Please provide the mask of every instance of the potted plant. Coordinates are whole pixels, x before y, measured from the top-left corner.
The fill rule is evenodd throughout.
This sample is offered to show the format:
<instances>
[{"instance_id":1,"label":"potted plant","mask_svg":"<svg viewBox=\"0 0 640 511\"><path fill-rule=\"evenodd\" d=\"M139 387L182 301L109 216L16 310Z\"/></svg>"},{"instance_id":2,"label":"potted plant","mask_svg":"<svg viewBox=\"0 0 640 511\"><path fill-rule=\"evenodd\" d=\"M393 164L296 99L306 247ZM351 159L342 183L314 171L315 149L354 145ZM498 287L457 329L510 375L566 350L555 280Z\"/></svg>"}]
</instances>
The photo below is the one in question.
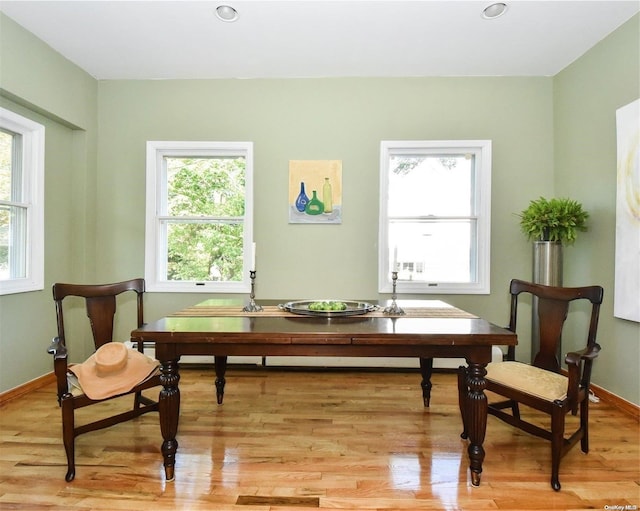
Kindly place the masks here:
<instances>
[{"instance_id":1,"label":"potted plant","mask_svg":"<svg viewBox=\"0 0 640 511\"><path fill-rule=\"evenodd\" d=\"M575 242L577 231L587 231L586 222L589 216L578 201L567 198L553 198L548 200L542 197L536 200L532 200L527 208L520 213L520 227L529 240L557 242L564 244L571 244Z\"/></svg>"},{"instance_id":2,"label":"potted plant","mask_svg":"<svg viewBox=\"0 0 640 511\"><path fill-rule=\"evenodd\" d=\"M546 285L562 286L563 274L563 244L573 244L576 239L577 231L587 231L586 222L589 215L577 201L566 198L554 198L547 200L544 196L536 200L532 200L527 208L520 213L520 228L529 240L533 240L533 282ZM535 299L532 305L532 326L531 351L532 361L536 357L539 349L539 331L540 327L537 317L537 302Z\"/></svg>"}]
</instances>

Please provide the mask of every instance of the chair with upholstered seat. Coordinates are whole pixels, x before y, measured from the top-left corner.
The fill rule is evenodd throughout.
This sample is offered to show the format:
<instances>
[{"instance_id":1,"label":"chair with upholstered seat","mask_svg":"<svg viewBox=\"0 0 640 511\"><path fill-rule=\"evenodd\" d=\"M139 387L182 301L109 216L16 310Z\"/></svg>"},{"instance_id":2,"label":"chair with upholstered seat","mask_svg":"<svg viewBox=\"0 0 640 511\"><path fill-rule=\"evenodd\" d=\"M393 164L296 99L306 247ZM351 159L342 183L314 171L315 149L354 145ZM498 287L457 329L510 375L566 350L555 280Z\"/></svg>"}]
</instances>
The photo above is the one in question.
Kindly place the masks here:
<instances>
[{"instance_id":1,"label":"chair with upholstered seat","mask_svg":"<svg viewBox=\"0 0 640 511\"><path fill-rule=\"evenodd\" d=\"M95 349L98 350L113 341L114 321L117 304L136 309L137 322L135 326L140 327L143 323L143 296L145 289L145 281L139 278L113 284L91 285L57 283L53 285L53 296L55 304L57 320L57 334L48 350L53 356L54 368L57 384L57 397L62 413L62 425L63 439L68 465L66 481L72 481L75 476L75 438L82 434L111 426L152 411L158 411L158 403L141 395L143 390L160 385L160 378L156 360L149 361L151 370L142 381L136 381L132 388L127 391L116 383L117 394L98 399L92 399L84 392L71 372L72 364L68 363L68 340L66 335L63 310L69 312L72 307L65 299L74 296L83 299L90 325ZM133 408L121 413L78 426L75 422L75 410L83 407L133 393ZM118 297L127 292L135 292L135 303L125 303L126 296ZM137 351L141 354L131 353L147 362L147 358L142 355L143 345L138 343ZM109 345L122 351L122 345L116 346Z\"/></svg>"},{"instance_id":2,"label":"chair with upholstered seat","mask_svg":"<svg viewBox=\"0 0 640 511\"><path fill-rule=\"evenodd\" d=\"M554 490L560 490L559 469L561 458L580 440L582 452L587 453L589 448L588 420L589 388L593 361L601 350L596 338L600 306L603 299L603 289L599 286L565 288L530 283L515 279L510 284L511 304L509 330L516 332L519 295L523 293L536 297L540 336L540 348L531 365L515 361L515 347L509 347L505 361L487 364L486 390L505 398L497 402L489 402L488 413L522 430L551 442L551 485ZM590 301L585 349L568 353L564 360L568 369L563 372L557 357L564 326L572 301ZM463 428L462 438L467 438L467 394L468 384L466 367L460 367L458 381ZM521 418L519 404L525 405L549 415L551 419L550 430ZM568 413L577 414L579 409L580 415L577 429L565 436L565 418Z\"/></svg>"}]
</instances>

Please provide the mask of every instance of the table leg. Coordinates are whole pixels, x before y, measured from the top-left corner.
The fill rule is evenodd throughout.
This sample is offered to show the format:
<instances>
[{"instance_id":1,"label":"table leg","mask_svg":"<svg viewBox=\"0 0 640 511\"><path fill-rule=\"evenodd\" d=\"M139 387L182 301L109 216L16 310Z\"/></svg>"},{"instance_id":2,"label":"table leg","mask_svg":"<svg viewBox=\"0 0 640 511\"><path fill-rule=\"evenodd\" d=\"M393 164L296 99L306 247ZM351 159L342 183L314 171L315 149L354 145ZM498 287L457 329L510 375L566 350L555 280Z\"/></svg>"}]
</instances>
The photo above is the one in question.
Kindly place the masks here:
<instances>
[{"instance_id":1,"label":"table leg","mask_svg":"<svg viewBox=\"0 0 640 511\"><path fill-rule=\"evenodd\" d=\"M459 408L460 410L462 425L462 432L460 436L463 439L468 439L468 425L467 427L468 419L467 420L468 413L467 411L468 401L467 397L468 393L467 377L468 373L466 366L460 366L457 373L458 395Z\"/></svg>"},{"instance_id":2,"label":"table leg","mask_svg":"<svg viewBox=\"0 0 640 511\"><path fill-rule=\"evenodd\" d=\"M178 368L178 359L167 361L161 361L161 371L160 380L163 386L159 396L159 416L161 432L164 440L161 449L164 457L165 477L167 482L174 481L174 476L175 458L178 446L176 438L178 424L180 403L180 392L178 387L178 383L180 378Z\"/></svg>"},{"instance_id":3,"label":"table leg","mask_svg":"<svg viewBox=\"0 0 640 511\"><path fill-rule=\"evenodd\" d=\"M224 394L224 389L226 381L225 376L227 365L227 356L214 356L216 377L215 383L217 403L222 405Z\"/></svg>"},{"instance_id":4,"label":"table leg","mask_svg":"<svg viewBox=\"0 0 640 511\"><path fill-rule=\"evenodd\" d=\"M488 406L487 400L484 390L486 386L486 364L470 363L467 372L467 385L468 389L465 408L467 415L464 419L470 442L468 449L472 485L479 486L485 452L482 445L484 441L486 430Z\"/></svg>"},{"instance_id":5,"label":"table leg","mask_svg":"<svg viewBox=\"0 0 640 511\"><path fill-rule=\"evenodd\" d=\"M422 376L422 380L421 384L423 396L424 407L430 407L430 398L432 386L431 380L433 369L433 358L426 358L420 357L420 368Z\"/></svg>"}]
</instances>

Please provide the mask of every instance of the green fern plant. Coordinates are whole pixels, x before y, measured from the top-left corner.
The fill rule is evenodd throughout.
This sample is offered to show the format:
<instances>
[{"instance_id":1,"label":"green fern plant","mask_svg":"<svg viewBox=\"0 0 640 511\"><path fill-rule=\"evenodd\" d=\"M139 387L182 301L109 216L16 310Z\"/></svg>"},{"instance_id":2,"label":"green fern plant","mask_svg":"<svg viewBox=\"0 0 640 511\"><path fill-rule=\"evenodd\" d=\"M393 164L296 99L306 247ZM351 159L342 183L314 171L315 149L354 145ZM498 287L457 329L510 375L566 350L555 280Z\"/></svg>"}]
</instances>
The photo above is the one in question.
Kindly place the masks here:
<instances>
[{"instance_id":1,"label":"green fern plant","mask_svg":"<svg viewBox=\"0 0 640 511\"><path fill-rule=\"evenodd\" d=\"M575 243L577 232L587 230L586 221L589 215L577 201L567 198L553 198L548 200L541 196L539 199L531 201L528 207L519 214L521 230L529 240L542 241L555 241L568 244Z\"/></svg>"}]
</instances>

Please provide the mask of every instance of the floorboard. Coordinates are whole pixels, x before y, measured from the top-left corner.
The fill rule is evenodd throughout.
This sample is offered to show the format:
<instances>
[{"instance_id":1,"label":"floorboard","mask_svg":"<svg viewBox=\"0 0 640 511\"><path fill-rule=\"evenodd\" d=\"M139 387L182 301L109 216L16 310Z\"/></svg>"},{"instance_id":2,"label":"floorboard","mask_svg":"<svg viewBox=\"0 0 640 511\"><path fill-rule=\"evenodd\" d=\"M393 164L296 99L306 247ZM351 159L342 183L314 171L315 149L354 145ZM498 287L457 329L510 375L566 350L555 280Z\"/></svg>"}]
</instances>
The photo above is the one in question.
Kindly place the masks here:
<instances>
[{"instance_id":1,"label":"floorboard","mask_svg":"<svg viewBox=\"0 0 640 511\"><path fill-rule=\"evenodd\" d=\"M550 450L547 442L518 431L489 416L485 445L486 455L481 487L471 487L468 471L467 443L461 440L455 374L435 373L430 409L423 409L419 373L411 371L296 370L229 368L224 405L216 406L213 368L199 367L181 369L181 409L175 482L165 483L160 446L162 441L157 414L149 414L127 423L79 437L76 447L76 480L65 483L66 461L61 439L60 415L53 383L12 401L0 408L0 510L48 510L113 511L126 510L253 511L350 509L360 511L458 509L462 510L507 509L532 510L602 509L632 511L640 507L640 430L638 422L604 401L591 404L591 450L586 456L577 445L561 462L561 492L550 489ZM102 405L101 414L126 408L130 401L118 400ZM83 409L78 421L96 417L98 412ZM522 413L543 423L542 417L525 408Z\"/></svg>"}]
</instances>

